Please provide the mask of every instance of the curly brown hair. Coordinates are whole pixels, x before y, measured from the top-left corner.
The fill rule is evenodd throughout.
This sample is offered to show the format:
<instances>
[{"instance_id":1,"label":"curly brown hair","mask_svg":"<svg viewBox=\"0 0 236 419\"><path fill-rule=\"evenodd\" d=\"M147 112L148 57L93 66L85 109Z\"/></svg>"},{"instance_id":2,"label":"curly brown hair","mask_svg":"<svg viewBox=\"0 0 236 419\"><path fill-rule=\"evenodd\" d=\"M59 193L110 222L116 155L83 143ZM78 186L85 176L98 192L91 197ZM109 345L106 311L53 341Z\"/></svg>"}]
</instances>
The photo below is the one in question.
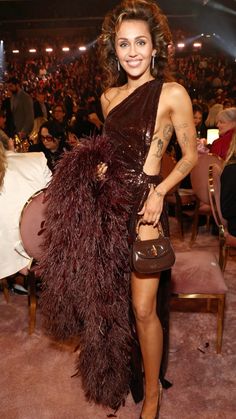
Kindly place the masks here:
<instances>
[{"instance_id":1,"label":"curly brown hair","mask_svg":"<svg viewBox=\"0 0 236 419\"><path fill-rule=\"evenodd\" d=\"M147 22L151 35L153 46L157 51L157 58L155 61L154 69L151 69L151 73L154 78L158 77L167 81L171 79L167 65L168 65L168 45L171 43L172 39L166 16L162 12L155 2L151 0L124 0L106 15L102 27L102 32L98 40L99 52L102 75L102 83L104 90L110 87L123 85L127 80L126 73L122 68L118 72L117 65L117 59L115 49L115 38L117 30L121 23L125 20L141 20Z\"/></svg>"}]
</instances>

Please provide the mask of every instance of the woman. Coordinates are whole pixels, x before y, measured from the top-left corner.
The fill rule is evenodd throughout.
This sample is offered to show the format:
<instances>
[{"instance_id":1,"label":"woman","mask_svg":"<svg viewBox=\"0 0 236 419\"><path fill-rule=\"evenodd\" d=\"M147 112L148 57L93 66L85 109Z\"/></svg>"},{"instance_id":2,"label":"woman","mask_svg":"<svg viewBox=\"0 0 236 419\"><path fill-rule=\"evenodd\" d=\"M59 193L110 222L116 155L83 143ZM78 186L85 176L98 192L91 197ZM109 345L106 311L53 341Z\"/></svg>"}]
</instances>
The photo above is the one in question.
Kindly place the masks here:
<instances>
[{"instance_id":1,"label":"woman","mask_svg":"<svg viewBox=\"0 0 236 419\"><path fill-rule=\"evenodd\" d=\"M101 98L105 119L105 133L115 142L117 153L127 161L127 168L133 187L133 192L138 189L139 203L133 195L134 209L142 218L141 239L149 239L158 236L157 225L163 210L164 195L187 175L197 160L195 133L190 99L183 87L173 82L168 82L167 69L167 49L170 42L170 35L166 20L153 1L131 1L127 0L110 13L104 21L102 38L102 62L105 75L105 91ZM145 419L152 419L157 417L160 393L157 379L159 372L162 354L162 333L161 326L156 314L156 297L159 281L159 274L155 278L146 276L145 278L133 272L131 278L132 301L138 335L142 353L145 378L145 397L141 417ZM171 174L162 182L159 178L161 160L172 134L174 128L183 156ZM148 105L153 99L153 108ZM147 196L148 185L151 185ZM150 111L145 113L145 107ZM140 183L140 174L143 178Z\"/></svg>"},{"instance_id":2,"label":"woman","mask_svg":"<svg viewBox=\"0 0 236 419\"><path fill-rule=\"evenodd\" d=\"M207 134L207 130L204 123L203 118L203 111L202 107L198 104L193 104L193 110L194 124L196 128L197 133L197 137L200 139L204 138L206 139Z\"/></svg>"},{"instance_id":3,"label":"woman","mask_svg":"<svg viewBox=\"0 0 236 419\"><path fill-rule=\"evenodd\" d=\"M51 171L55 170L55 165L62 155L69 147L66 145L64 133L61 129L60 125L55 121L51 120L43 123L40 128L38 135L38 140L36 144L30 145L28 152L35 152L40 151L44 153L47 160L48 166Z\"/></svg>"},{"instance_id":4,"label":"woman","mask_svg":"<svg viewBox=\"0 0 236 419\"><path fill-rule=\"evenodd\" d=\"M217 116L217 126L219 130L219 138L212 143L210 151L215 154L219 155L221 158L225 159L231 142L234 131L236 127L236 107L230 107L232 108L227 108L219 112Z\"/></svg>"},{"instance_id":5,"label":"woman","mask_svg":"<svg viewBox=\"0 0 236 419\"><path fill-rule=\"evenodd\" d=\"M62 304L53 307L54 314L49 313L49 304L55 302L54 294L58 287L65 287L65 283L55 284L55 271L52 266L57 267L57 275L63 277L68 281L68 267L63 271L57 262L58 253L62 256L67 248L72 278L71 285L75 282L75 276L83 279L82 285L74 289L72 300L77 292L80 309L76 320L70 319L70 334L78 324L78 318L82 319L82 333L80 339L79 371L87 398L107 406L119 406L128 391L130 378L129 367L131 354L130 325L128 317L129 305L128 244L127 219L143 218L140 233L141 239L158 237L158 224L160 216L167 233L166 217L163 211L165 194L188 174L197 161L196 140L191 101L184 88L176 83L169 82L167 67L168 48L171 38L166 19L154 1L146 0L128 0L123 2L106 16L100 41L101 62L104 73L104 93L101 99L105 120L104 137L67 154L59 164L50 190L45 242L49 247L41 267L45 272L46 285L42 301L42 311L52 322L64 312L60 327L68 328L69 315L65 313L66 301L64 295ZM162 355L162 329L157 314L156 300L159 283L159 275L145 277L132 272L131 281L133 310L142 354L145 377L145 398L142 410L142 419L153 419L157 417L160 403L160 388L158 380ZM162 182L159 176L162 156L166 149L174 129L183 154L172 173ZM61 226L54 227L58 220L57 211L62 216L62 206L58 209L59 201L72 222L74 217L73 235L66 238L64 249L58 249L52 261L54 242L60 243ZM70 215L69 195L72 202L77 202L77 209ZM68 244L71 240L74 249L80 248L75 257ZM80 245L75 244L75 235L79 237ZM99 168L90 162L102 162ZM71 225L67 230L69 235L72 229ZM52 331L59 328L57 323ZM83 304L83 297L87 304Z\"/></svg>"},{"instance_id":6,"label":"woman","mask_svg":"<svg viewBox=\"0 0 236 419\"><path fill-rule=\"evenodd\" d=\"M67 135L66 142L70 150L71 150L75 147L79 146L80 142L79 136L77 131L75 127L71 126L69 126L67 131Z\"/></svg>"},{"instance_id":7,"label":"woman","mask_svg":"<svg viewBox=\"0 0 236 419\"><path fill-rule=\"evenodd\" d=\"M234 131L226 159L223 171L221 175L221 194L220 198L222 215L226 219L228 224L227 226L230 234L236 237L236 185L235 181L236 173L236 131Z\"/></svg>"},{"instance_id":8,"label":"woman","mask_svg":"<svg viewBox=\"0 0 236 419\"><path fill-rule=\"evenodd\" d=\"M217 116L219 112L223 110L223 105L219 103L214 103L209 109L208 115L205 121L205 126L206 124L207 129L210 128L216 128L217 124Z\"/></svg>"}]
</instances>

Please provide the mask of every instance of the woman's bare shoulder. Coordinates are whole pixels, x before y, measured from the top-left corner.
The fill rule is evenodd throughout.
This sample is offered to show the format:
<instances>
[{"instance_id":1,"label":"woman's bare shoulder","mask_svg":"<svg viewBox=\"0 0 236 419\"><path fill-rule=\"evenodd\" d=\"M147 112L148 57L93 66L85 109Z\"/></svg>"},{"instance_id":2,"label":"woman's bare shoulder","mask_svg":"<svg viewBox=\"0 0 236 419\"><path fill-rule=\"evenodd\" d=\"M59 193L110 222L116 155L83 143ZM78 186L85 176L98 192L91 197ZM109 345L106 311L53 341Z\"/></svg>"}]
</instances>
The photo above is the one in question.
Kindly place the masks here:
<instances>
[{"instance_id":1,"label":"woman's bare shoulder","mask_svg":"<svg viewBox=\"0 0 236 419\"><path fill-rule=\"evenodd\" d=\"M177 92L176 93L186 92L186 90L184 86L174 81L172 82L165 82L163 85L163 91L165 91L169 93L171 92L173 93Z\"/></svg>"},{"instance_id":2,"label":"woman's bare shoulder","mask_svg":"<svg viewBox=\"0 0 236 419\"><path fill-rule=\"evenodd\" d=\"M188 93L187 92L184 86L176 82L167 82L163 84L163 87L162 91L164 95L168 95L169 96L170 94L178 97L184 96Z\"/></svg>"}]
</instances>

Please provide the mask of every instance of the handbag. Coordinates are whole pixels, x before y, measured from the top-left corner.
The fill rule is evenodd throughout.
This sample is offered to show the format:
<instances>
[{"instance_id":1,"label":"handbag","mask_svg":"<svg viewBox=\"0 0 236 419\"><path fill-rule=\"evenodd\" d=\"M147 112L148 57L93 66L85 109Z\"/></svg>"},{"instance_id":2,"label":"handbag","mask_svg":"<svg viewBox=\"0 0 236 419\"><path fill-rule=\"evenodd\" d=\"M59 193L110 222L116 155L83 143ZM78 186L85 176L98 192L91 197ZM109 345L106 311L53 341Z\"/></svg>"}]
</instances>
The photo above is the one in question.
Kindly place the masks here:
<instances>
[{"instance_id":1,"label":"handbag","mask_svg":"<svg viewBox=\"0 0 236 419\"><path fill-rule=\"evenodd\" d=\"M136 237L131 246L131 266L132 270L138 273L145 274L154 274L170 269L174 265L175 261L175 254L169 238L164 235L160 222L158 223L159 237L155 239L145 240L140 240L138 233L140 223L137 223L136 232Z\"/></svg>"}]
</instances>

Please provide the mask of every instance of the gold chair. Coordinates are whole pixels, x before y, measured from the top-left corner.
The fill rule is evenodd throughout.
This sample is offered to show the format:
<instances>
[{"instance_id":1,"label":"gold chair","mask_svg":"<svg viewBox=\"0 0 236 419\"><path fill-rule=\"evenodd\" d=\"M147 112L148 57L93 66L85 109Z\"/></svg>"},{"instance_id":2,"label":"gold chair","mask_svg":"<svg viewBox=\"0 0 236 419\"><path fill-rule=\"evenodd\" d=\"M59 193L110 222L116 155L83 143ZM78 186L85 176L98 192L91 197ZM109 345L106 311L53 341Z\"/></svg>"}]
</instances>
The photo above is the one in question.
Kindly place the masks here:
<instances>
[{"instance_id":1,"label":"gold chair","mask_svg":"<svg viewBox=\"0 0 236 419\"><path fill-rule=\"evenodd\" d=\"M229 233L227 229L227 221L223 217L221 212L220 199L220 190L221 186L220 181L220 177L223 170L217 165L213 164L209 166L209 175L208 179L209 195L210 203L214 219L218 227L219 231L219 263L223 272L225 270L229 251L230 247L236 247L236 238Z\"/></svg>"},{"instance_id":2,"label":"gold chair","mask_svg":"<svg viewBox=\"0 0 236 419\"><path fill-rule=\"evenodd\" d=\"M29 313L29 334L32 334L35 328L36 320L37 297L36 294L36 278L37 272L35 269L35 262L39 260L42 253L41 247L43 238L42 230L45 218L45 210L44 195L45 189L44 189L37 192L30 197L24 206L21 215L19 227L20 227L20 234L23 247L26 252L31 258L31 262L28 271L27 280L28 278L28 291Z\"/></svg>"},{"instance_id":3,"label":"gold chair","mask_svg":"<svg viewBox=\"0 0 236 419\"><path fill-rule=\"evenodd\" d=\"M208 313L211 309L211 301L216 300L217 302L217 327L216 350L217 353L221 353L223 332L224 317L225 297L227 290L222 271L214 254L206 251L191 251L187 252L176 252L176 262L172 269L171 290L173 298L182 300L191 299L206 300L206 308Z\"/></svg>"},{"instance_id":4,"label":"gold chair","mask_svg":"<svg viewBox=\"0 0 236 419\"><path fill-rule=\"evenodd\" d=\"M208 169L211 164L216 164L221 168L223 165L223 160L218 156L214 154L211 153L199 155L198 163L192 170L190 174L191 182L193 191L196 197L196 205L194 213L191 238L190 243L192 246L196 239L198 231L198 224L200 215L205 215L207 219L207 227L209 231L209 223L210 217L212 213L209 196L208 187Z\"/></svg>"},{"instance_id":5,"label":"gold chair","mask_svg":"<svg viewBox=\"0 0 236 419\"><path fill-rule=\"evenodd\" d=\"M36 271L33 265L36 261L38 261L42 253L41 245L43 237L42 230L45 218L44 214L45 210L44 195L45 189L44 189L37 192L30 197L22 209L19 226L22 247L21 245L17 251L21 252L25 251L30 257L28 265L19 271L18 273L26 277L28 285L28 295L29 317L29 334L32 334L35 328L36 318L37 297L36 294ZM12 279L12 274L10 277L0 279L0 285L2 288L6 302L8 303L10 299L8 287L8 282ZM14 271L13 275L15 275Z\"/></svg>"},{"instance_id":6,"label":"gold chair","mask_svg":"<svg viewBox=\"0 0 236 419\"><path fill-rule=\"evenodd\" d=\"M8 304L9 301L9 297L8 282L7 278L2 278L1 280L0 278L0 282L1 286L4 296L5 299Z\"/></svg>"}]
</instances>

